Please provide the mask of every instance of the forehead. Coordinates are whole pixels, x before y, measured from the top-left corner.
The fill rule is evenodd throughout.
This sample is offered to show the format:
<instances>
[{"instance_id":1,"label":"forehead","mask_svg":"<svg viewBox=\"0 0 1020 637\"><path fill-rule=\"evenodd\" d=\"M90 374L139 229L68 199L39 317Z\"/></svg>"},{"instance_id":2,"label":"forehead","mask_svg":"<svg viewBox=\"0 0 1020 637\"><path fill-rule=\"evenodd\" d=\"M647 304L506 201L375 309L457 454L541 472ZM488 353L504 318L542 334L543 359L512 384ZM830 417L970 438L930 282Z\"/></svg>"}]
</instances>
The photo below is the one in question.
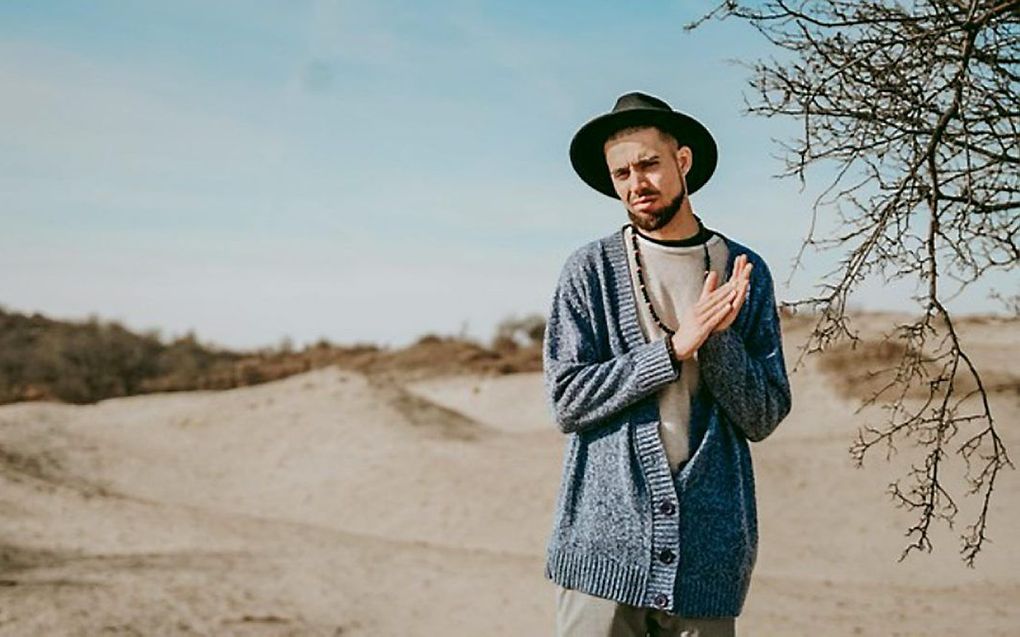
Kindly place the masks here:
<instances>
[{"instance_id":1,"label":"forehead","mask_svg":"<svg viewBox=\"0 0 1020 637\"><path fill-rule=\"evenodd\" d=\"M669 153L670 149L657 130L649 128L631 132L608 141L604 145L604 149L606 160L610 167L618 167L644 160L654 156L661 157Z\"/></svg>"}]
</instances>

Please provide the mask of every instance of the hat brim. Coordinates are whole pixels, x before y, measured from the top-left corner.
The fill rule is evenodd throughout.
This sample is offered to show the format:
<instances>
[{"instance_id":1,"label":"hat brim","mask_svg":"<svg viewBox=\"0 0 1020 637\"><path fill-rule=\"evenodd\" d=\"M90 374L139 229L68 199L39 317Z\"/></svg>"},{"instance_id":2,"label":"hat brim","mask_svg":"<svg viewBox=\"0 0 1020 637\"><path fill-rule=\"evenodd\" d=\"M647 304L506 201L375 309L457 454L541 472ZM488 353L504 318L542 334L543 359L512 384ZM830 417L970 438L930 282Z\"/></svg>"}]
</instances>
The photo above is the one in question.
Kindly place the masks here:
<instances>
[{"instance_id":1,"label":"hat brim","mask_svg":"<svg viewBox=\"0 0 1020 637\"><path fill-rule=\"evenodd\" d=\"M689 194L693 193L706 183L716 168L718 157L716 144L710 132L697 120L682 113L657 109L645 109L637 108L605 114L592 119L580 128L571 141L569 154L573 168L583 181L596 190L612 198L619 198L614 188L604 153L604 143L611 134L623 128L641 125L652 125L673 135L681 146L690 146L693 157L692 165L685 177Z\"/></svg>"}]
</instances>

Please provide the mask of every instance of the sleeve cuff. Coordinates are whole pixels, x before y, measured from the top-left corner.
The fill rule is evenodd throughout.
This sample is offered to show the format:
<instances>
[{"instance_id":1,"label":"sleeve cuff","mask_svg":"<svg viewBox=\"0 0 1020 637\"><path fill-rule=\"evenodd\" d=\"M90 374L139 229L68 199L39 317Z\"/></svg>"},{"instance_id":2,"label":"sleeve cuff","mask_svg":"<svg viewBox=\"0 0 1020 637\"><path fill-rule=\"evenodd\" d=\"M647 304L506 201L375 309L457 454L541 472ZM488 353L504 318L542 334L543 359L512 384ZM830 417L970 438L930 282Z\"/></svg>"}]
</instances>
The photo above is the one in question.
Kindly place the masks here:
<instances>
[{"instance_id":1,"label":"sleeve cuff","mask_svg":"<svg viewBox=\"0 0 1020 637\"><path fill-rule=\"evenodd\" d=\"M645 344L636 350L636 367L639 386L644 390L653 389L672 381L678 377L679 371L675 366L669 353L665 337Z\"/></svg>"}]
</instances>

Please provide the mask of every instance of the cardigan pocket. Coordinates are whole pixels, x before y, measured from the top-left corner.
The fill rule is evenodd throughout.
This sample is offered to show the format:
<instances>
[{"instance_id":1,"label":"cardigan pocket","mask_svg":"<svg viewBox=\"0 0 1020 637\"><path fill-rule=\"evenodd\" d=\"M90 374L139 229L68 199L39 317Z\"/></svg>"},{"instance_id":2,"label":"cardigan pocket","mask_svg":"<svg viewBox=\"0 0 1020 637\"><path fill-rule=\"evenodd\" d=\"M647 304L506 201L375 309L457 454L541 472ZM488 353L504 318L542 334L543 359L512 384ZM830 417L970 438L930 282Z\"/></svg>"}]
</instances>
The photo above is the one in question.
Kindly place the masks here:
<instances>
[{"instance_id":1,"label":"cardigan pocket","mask_svg":"<svg viewBox=\"0 0 1020 637\"><path fill-rule=\"evenodd\" d=\"M687 565L693 572L702 573L711 578L730 579L740 579L749 573L755 562L757 547L756 533L746 528L744 522L739 516L720 511L699 511L694 513L692 523L700 526L699 536L711 538L710 542L692 551L691 557L696 563Z\"/></svg>"},{"instance_id":2,"label":"cardigan pocket","mask_svg":"<svg viewBox=\"0 0 1020 637\"><path fill-rule=\"evenodd\" d=\"M646 561L647 521L651 514L647 493L635 483L628 419L620 418L609 427L596 432L577 434L572 455L568 456L558 506L562 509L557 517L554 544L563 549L601 556L605 559L622 564L637 565Z\"/></svg>"}]
</instances>

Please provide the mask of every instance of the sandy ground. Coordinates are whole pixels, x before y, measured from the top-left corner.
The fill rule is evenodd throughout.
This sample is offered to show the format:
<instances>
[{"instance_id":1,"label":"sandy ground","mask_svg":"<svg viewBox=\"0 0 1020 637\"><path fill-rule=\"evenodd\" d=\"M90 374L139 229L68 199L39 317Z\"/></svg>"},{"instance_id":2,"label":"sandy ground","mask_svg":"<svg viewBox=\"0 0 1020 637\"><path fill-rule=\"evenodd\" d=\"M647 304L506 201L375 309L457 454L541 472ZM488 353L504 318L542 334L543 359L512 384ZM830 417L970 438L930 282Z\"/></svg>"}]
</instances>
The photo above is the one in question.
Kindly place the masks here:
<instances>
[{"instance_id":1,"label":"sandy ground","mask_svg":"<svg viewBox=\"0 0 1020 637\"><path fill-rule=\"evenodd\" d=\"M540 373L487 378L462 376L403 383L395 378L370 378L333 366L259 386L223 391L140 396L80 406L34 403L0 408L0 635L423 635L552 635L555 589L542 575L544 549L559 481L565 439L546 412ZM934 528L935 551L897 561L913 516L893 506L884 489L921 457L905 448L887 464L877 453L858 471L846 453L858 425L883 417L878 409L855 414L856 401L838 395L813 358L792 376L795 409L773 436L752 446L757 479L761 544L750 596L738 623L739 635L1020 635L1020 471L1005 471L997 486L986 547L973 570L960 563L958 538L979 502L964 496L960 480L949 483L962 509L956 530ZM1007 364L1020 350L1015 331L992 326L975 336L977 363ZM1017 393L994 393L992 406L1015 463L1020 464ZM800 333L788 332L786 354L792 360Z\"/></svg>"}]
</instances>

